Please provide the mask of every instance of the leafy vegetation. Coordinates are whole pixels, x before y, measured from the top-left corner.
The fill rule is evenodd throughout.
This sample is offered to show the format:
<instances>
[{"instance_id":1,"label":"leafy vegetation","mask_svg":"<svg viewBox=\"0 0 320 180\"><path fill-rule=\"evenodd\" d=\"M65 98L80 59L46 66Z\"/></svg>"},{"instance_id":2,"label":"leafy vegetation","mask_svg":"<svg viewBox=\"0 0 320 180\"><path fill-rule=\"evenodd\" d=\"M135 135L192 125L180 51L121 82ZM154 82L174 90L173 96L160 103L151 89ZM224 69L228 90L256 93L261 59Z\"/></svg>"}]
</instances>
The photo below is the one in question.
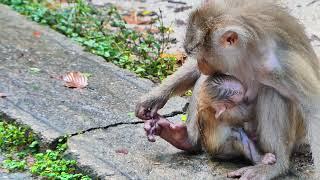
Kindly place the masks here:
<instances>
[{"instance_id":1,"label":"leafy vegetation","mask_svg":"<svg viewBox=\"0 0 320 180\"><path fill-rule=\"evenodd\" d=\"M33 174L50 179L59 179L63 180L74 179L88 180L92 178L76 172L76 161L72 160L64 159L63 154L68 147L63 139L59 140L58 146L53 150L48 149L44 152L39 152L39 146L38 141L35 135L29 128L20 126L14 123L10 124L3 121L0 116L0 150L6 157L2 164L2 168L8 169L10 171L29 171Z\"/></svg>"},{"instance_id":2,"label":"leafy vegetation","mask_svg":"<svg viewBox=\"0 0 320 180\"><path fill-rule=\"evenodd\" d=\"M1 3L11 6L15 10L22 14L27 16L32 20L42 24L48 25L54 29L73 39L86 47L87 50L95 54L103 57L109 62L111 62L122 68L124 68L134 72L140 76L156 81L161 80L175 71L177 64L177 59L174 57L160 57L165 50L168 44L168 34L170 29L164 26L162 21L161 12L156 21L160 24L158 28L161 34L158 38L149 32L138 32L132 29L128 28L125 22L115 7L110 7L106 10L100 11L87 4L85 0L77 0L73 2L69 2L68 6L64 7L54 1L38 0L0 0Z\"/></svg>"}]
</instances>

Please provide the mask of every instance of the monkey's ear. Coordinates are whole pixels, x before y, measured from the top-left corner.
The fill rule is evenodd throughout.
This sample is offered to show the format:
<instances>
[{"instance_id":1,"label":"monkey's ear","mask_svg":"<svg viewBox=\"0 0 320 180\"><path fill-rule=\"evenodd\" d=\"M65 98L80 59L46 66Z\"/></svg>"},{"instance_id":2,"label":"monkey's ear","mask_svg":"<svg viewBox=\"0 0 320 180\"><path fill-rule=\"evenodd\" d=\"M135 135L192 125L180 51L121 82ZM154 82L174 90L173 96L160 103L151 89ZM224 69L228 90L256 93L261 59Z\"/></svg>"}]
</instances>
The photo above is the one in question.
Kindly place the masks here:
<instances>
[{"instance_id":1,"label":"monkey's ear","mask_svg":"<svg viewBox=\"0 0 320 180\"><path fill-rule=\"evenodd\" d=\"M226 111L226 106L223 104L219 104L217 105L216 103L215 108L215 112L216 110L215 117L217 120L221 115L222 113Z\"/></svg>"},{"instance_id":2,"label":"monkey's ear","mask_svg":"<svg viewBox=\"0 0 320 180\"><path fill-rule=\"evenodd\" d=\"M232 47L237 45L239 40L239 38L238 33L237 33L233 31L228 31L224 33L220 38L220 43L223 47L227 48L228 47Z\"/></svg>"}]
</instances>

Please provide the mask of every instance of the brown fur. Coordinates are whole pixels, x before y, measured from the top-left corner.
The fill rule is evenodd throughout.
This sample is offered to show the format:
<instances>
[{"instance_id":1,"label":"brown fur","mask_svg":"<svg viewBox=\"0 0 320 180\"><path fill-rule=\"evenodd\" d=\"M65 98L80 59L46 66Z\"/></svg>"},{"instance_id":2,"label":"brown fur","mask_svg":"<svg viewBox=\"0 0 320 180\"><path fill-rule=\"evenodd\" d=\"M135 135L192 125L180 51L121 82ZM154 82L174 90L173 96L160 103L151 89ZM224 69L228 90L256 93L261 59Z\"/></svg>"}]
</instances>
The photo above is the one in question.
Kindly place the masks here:
<instances>
[{"instance_id":1,"label":"brown fur","mask_svg":"<svg viewBox=\"0 0 320 180\"><path fill-rule=\"evenodd\" d=\"M220 154L218 153L223 153L223 144L225 144L230 133L230 127L244 127L245 121L253 120L253 117L251 117L251 108L246 105L238 105L226 111L217 119L215 117L216 111L214 108L214 102L220 103L224 103L218 100L213 98L213 93L209 92L214 90L207 88L206 84L203 84L200 91L198 98L197 111L197 115L196 119L198 126L200 134L201 141L203 145L207 152L213 155ZM239 149L237 155L241 154Z\"/></svg>"},{"instance_id":2,"label":"brown fur","mask_svg":"<svg viewBox=\"0 0 320 180\"><path fill-rule=\"evenodd\" d=\"M271 166L261 165L241 169L232 175L239 174L245 179L271 179L287 171L289 167L289 157L294 146L303 139L306 132L311 135L310 142L316 168L320 169L320 141L316 139L320 126L320 83L319 62L302 27L294 17L290 16L284 9L276 5L256 0L216 0L192 12L186 35L185 48L187 53L196 55L198 63L203 65L208 74L219 71L223 73L227 72L241 81L246 89L249 100L255 102L256 116L260 145L263 151L275 153L277 157L277 163ZM197 110L196 106L201 85L205 78L201 75L195 59L189 59L187 64L183 66L165 82L153 90L138 103L136 112L138 117L144 118L147 108L156 111L162 107L172 95L177 95L194 86L193 96L190 101L190 105L187 125L190 141L198 148L200 137L196 121ZM228 48L219 46L215 38L223 35L225 30L235 31L238 35L238 40L236 48Z\"/></svg>"},{"instance_id":3,"label":"brown fur","mask_svg":"<svg viewBox=\"0 0 320 180\"><path fill-rule=\"evenodd\" d=\"M201 32L203 39L196 43L190 42L196 39L189 38L190 32L186 37L185 47L191 48L186 44L198 44L193 53L197 54L197 58L201 73L209 75L217 71L224 73L229 73L242 81L248 92L249 99L254 100L257 96L257 119L260 145L265 152L274 152L277 156L277 163L271 167L254 167L243 172L243 176L247 178L251 176L256 177L259 172L264 173L262 177L271 178L288 170L289 166L289 157L294 146L303 139L306 134L306 127L315 136L314 126L319 127L319 105L320 89L319 62L302 27L294 17L290 15L282 8L276 5L264 2L250 1L225 1L227 3L215 3L207 4L192 13L189 25ZM320 145L311 135L311 144L317 168L320 164ZM220 44L230 32L238 34L239 38L233 38L238 41L227 46Z\"/></svg>"}]
</instances>

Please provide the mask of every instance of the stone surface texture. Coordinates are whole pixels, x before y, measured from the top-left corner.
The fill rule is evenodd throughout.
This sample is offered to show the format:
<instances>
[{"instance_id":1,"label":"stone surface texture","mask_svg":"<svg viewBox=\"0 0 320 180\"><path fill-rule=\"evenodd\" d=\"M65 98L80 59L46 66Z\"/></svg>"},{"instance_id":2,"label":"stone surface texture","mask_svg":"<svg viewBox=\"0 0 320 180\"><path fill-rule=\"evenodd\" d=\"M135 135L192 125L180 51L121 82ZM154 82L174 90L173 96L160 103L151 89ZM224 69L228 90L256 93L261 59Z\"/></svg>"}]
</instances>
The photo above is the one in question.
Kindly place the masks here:
<instances>
[{"instance_id":1,"label":"stone surface texture","mask_svg":"<svg viewBox=\"0 0 320 180\"><path fill-rule=\"evenodd\" d=\"M14 12L7 7L0 4L0 92L10 93L8 97L0 99L0 111L18 122L29 126L42 137L44 144L50 144L60 137L98 127L107 127L80 134L71 137L68 142L69 147L68 154L77 159L81 168L91 174L101 179L225 179L225 173L245 165L241 162L224 162L212 159L205 154L197 155L190 155L174 148L167 143L160 139L153 143L148 142L145 136L142 124L131 124L139 121L131 115L137 100L154 86L149 80L142 79L129 72L107 62L103 59L83 51L83 49L69 39L47 27L39 25ZM98 5L115 4L124 11L129 11L133 9L162 10L165 24L172 24L174 30L173 37L177 39L177 43L170 51L181 51L186 20L189 12L197 6L200 1L182 0L185 4L156 0L133 1L127 0L91 0L93 4ZM318 55L320 55L320 1L305 0L297 1L281 0L281 4L289 8L291 12L305 24L308 34ZM92 74L89 80L89 87L81 90L69 89L63 86L63 82L54 78L70 71L79 71ZM303 154L295 158L289 175L279 179L301 179L310 174L312 169ZM169 113L176 110L181 110L186 102L185 98L173 98L161 113ZM0 174L0 179L17 179L14 174ZM184 7L189 10L178 12L174 10ZM180 117L175 117L170 119L178 123ZM34 72L31 68L38 68L41 72ZM34 32L40 33L40 37L33 36ZM24 179L32 178L27 174Z\"/></svg>"}]
</instances>

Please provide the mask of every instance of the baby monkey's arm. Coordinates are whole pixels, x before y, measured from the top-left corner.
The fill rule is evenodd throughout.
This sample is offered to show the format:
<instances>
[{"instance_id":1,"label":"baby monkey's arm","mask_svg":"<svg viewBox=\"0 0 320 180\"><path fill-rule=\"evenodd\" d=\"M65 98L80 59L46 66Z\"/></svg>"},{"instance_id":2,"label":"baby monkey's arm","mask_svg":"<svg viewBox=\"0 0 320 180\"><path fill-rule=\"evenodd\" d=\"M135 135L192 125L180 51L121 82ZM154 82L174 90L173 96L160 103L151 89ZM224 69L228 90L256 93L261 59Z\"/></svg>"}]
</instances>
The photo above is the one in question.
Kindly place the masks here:
<instances>
[{"instance_id":1,"label":"baby monkey's arm","mask_svg":"<svg viewBox=\"0 0 320 180\"><path fill-rule=\"evenodd\" d=\"M270 153L267 153L263 155L259 152L254 143L247 135L243 128L232 128L231 135L231 137L230 137L235 143L235 144L240 151L242 151L242 152L246 158L250 160L255 164L268 164L270 165L275 163L276 162L276 158L274 154Z\"/></svg>"}]
</instances>

